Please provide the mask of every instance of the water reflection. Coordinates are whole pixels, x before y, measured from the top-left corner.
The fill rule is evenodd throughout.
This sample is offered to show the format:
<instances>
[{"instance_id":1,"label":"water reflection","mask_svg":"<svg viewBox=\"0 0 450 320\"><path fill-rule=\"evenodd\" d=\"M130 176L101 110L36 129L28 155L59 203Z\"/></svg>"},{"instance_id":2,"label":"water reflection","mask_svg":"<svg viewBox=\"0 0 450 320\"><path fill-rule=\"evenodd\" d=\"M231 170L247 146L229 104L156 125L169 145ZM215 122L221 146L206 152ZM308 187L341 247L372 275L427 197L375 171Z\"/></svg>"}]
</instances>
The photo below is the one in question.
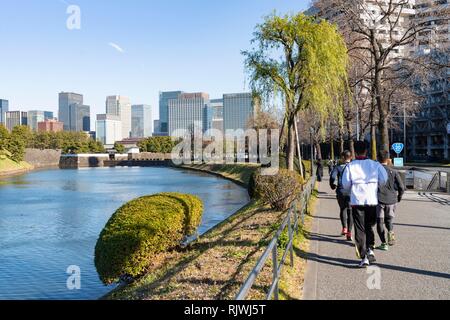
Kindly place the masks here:
<instances>
[{"instance_id":1,"label":"water reflection","mask_svg":"<svg viewBox=\"0 0 450 320\"><path fill-rule=\"evenodd\" d=\"M0 299L96 299L111 290L100 283L93 262L93 254L96 241L101 230L114 211L125 202L140 196L161 192L180 192L196 194L201 197L205 205L204 219L199 231L203 233L226 218L248 202L248 196L244 189L228 181L209 175L164 168L100 168L68 171L59 170L41 171L17 177L0 180L0 273L2 277L0 284ZM82 289L78 291L69 291L66 287L66 268L71 265L81 266L82 276Z\"/></svg>"}]
</instances>

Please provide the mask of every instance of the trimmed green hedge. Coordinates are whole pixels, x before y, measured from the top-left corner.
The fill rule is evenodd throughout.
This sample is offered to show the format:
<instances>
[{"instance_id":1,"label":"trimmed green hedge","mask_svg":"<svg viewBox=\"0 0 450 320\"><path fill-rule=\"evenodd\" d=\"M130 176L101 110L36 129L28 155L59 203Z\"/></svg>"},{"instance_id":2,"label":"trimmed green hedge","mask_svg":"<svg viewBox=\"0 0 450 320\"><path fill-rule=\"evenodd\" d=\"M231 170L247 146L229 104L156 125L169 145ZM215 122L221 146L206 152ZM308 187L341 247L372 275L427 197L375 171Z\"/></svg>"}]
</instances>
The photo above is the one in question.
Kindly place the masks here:
<instances>
[{"instance_id":1,"label":"trimmed green hedge","mask_svg":"<svg viewBox=\"0 0 450 320\"><path fill-rule=\"evenodd\" d=\"M186 235L193 235L196 231L201 222L202 218L203 208L203 204L200 198L190 195L178 193L164 193L160 194L166 196L171 197L182 202L185 207L184 233Z\"/></svg>"},{"instance_id":2,"label":"trimmed green hedge","mask_svg":"<svg viewBox=\"0 0 450 320\"><path fill-rule=\"evenodd\" d=\"M101 280L107 285L117 281L123 276L137 277L145 273L153 257L157 254L176 247L180 244L184 237L193 234L200 223L203 211L203 205L200 199L194 196L176 193L166 193L142 197L131 201L120 208L116 212L111 218L101 233L95 249L95 264Z\"/></svg>"}]
</instances>

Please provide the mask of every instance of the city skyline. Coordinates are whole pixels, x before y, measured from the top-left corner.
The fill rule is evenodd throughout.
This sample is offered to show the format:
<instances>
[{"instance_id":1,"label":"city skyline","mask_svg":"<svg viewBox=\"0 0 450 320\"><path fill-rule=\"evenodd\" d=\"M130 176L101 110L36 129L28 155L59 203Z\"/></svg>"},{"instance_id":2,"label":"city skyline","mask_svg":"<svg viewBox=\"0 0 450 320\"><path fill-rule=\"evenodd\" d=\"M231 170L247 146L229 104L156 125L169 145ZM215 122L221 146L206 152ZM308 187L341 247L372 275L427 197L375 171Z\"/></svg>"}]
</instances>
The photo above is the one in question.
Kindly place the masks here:
<instances>
[{"instance_id":1,"label":"city skyline","mask_svg":"<svg viewBox=\"0 0 450 320\"><path fill-rule=\"evenodd\" d=\"M122 95L130 97L132 104L147 104L152 106L154 119L159 119L158 100L159 92L181 89L187 92L202 91L209 92L212 98L220 98L223 92L240 92L248 90L248 83L245 88L245 74L241 50L249 49L251 36L255 25L276 8L278 13L293 13L307 8L309 1L277 0L229 1L225 4L206 1L164 1L140 2L126 8L116 3L79 1L75 4L81 9L81 30L67 30L67 4L63 1L45 1L30 1L24 9L15 2L2 3L1 7L5 17L0 23L0 32L5 50L0 50L0 61L5 63L3 76L9 81L3 81L0 97L9 100L9 109L24 111L43 109L58 112L58 92L78 92L84 95L86 105L91 106L92 115L104 113L104 98L110 95ZM166 23L167 18L176 15L179 20ZM118 19L130 21L124 24L115 23ZM91 119L91 127L95 124L94 115ZM196 41L199 46L192 46ZM46 81L41 81L44 74Z\"/></svg>"}]
</instances>

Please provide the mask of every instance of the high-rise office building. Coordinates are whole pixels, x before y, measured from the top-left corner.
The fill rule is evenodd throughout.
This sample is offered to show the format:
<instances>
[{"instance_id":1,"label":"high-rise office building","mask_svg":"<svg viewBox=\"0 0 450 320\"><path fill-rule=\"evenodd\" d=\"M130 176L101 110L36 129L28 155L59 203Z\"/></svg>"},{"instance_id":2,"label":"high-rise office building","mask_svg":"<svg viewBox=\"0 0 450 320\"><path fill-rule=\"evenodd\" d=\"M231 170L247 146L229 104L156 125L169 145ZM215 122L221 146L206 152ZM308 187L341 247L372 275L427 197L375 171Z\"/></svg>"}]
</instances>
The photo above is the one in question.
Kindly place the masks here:
<instances>
[{"instance_id":1,"label":"high-rise office building","mask_svg":"<svg viewBox=\"0 0 450 320\"><path fill-rule=\"evenodd\" d=\"M168 104L168 134L171 135L176 130L184 129L192 131L196 128L204 132L209 128L208 119L212 119L212 112L211 112L209 96L207 93L182 93L175 99L169 99Z\"/></svg>"},{"instance_id":2,"label":"high-rise office building","mask_svg":"<svg viewBox=\"0 0 450 320\"><path fill-rule=\"evenodd\" d=\"M27 112L15 111L8 111L4 113L5 119L5 125L8 130L11 131L17 126L23 125L27 125L28 123L27 116Z\"/></svg>"},{"instance_id":3,"label":"high-rise office building","mask_svg":"<svg viewBox=\"0 0 450 320\"><path fill-rule=\"evenodd\" d=\"M45 121L45 116L44 111L32 110L34 111L28 111L28 126L32 129L30 130L37 131L38 129L38 123L41 122Z\"/></svg>"},{"instance_id":4,"label":"high-rise office building","mask_svg":"<svg viewBox=\"0 0 450 320\"><path fill-rule=\"evenodd\" d=\"M153 135L158 135L160 132L160 120L154 120L153 131Z\"/></svg>"},{"instance_id":5,"label":"high-rise office building","mask_svg":"<svg viewBox=\"0 0 450 320\"><path fill-rule=\"evenodd\" d=\"M89 132L90 130L90 120L91 122L90 113L90 106L82 105L75 104L75 105L70 106L70 131L79 132Z\"/></svg>"},{"instance_id":6,"label":"high-rise office building","mask_svg":"<svg viewBox=\"0 0 450 320\"><path fill-rule=\"evenodd\" d=\"M152 108L148 105L132 105L132 132L131 136L134 138L138 138L151 137L153 132Z\"/></svg>"},{"instance_id":7,"label":"high-rise office building","mask_svg":"<svg viewBox=\"0 0 450 320\"><path fill-rule=\"evenodd\" d=\"M168 125L169 118L169 100L174 99L176 99L184 92L180 91L173 91L169 92L160 92L159 97L159 109L160 125L159 130L158 130L161 135L168 135L169 129L169 123Z\"/></svg>"},{"instance_id":8,"label":"high-rise office building","mask_svg":"<svg viewBox=\"0 0 450 320\"><path fill-rule=\"evenodd\" d=\"M211 128L214 129L219 130L223 132L224 131L224 127L223 106L223 99L212 99L210 104L212 111L212 123Z\"/></svg>"},{"instance_id":9,"label":"high-rise office building","mask_svg":"<svg viewBox=\"0 0 450 320\"><path fill-rule=\"evenodd\" d=\"M97 114L96 129L96 139L101 142L105 145L113 146L115 142L120 141L124 138L122 136L123 128L120 116L105 114Z\"/></svg>"},{"instance_id":10,"label":"high-rise office building","mask_svg":"<svg viewBox=\"0 0 450 320\"><path fill-rule=\"evenodd\" d=\"M108 96L106 100L106 114L120 117L122 125L122 138L129 138L131 135L132 124L131 121L131 105L129 97L119 96Z\"/></svg>"},{"instance_id":11,"label":"high-rise office building","mask_svg":"<svg viewBox=\"0 0 450 320\"><path fill-rule=\"evenodd\" d=\"M55 118L54 115L54 113L50 111L44 111L44 116L45 120L51 120Z\"/></svg>"},{"instance_id":12,"label":"high-rise office building","mask_svg":"<svg viewBox=\"0 0 450 320\"><path fill-rule=\"evenodd\" d=\"M223 94L223 122L224 130L236 130L240 129L245 130L248 128L249 122L254 116L256 112L257 105L252 93L237 93L233 94Z\"/></svg>"},{"instance_id":13,"label":"high-rise office building","mask_svg":"<svg viewBox=\"0 0 450 320\"><path fill-rule=\"evenodd\" d=\"M0 99L0 124L5 124L5 113L9 111L9 102L8 100Z\"/></svg>"},{"instance_id":14,"label":"high-rise office building","mask_svg":"<svg viewBox=\"0 0 450 320\"><path fill-rule=\"evenodd\" d=\"M72 118L73 113L72 109L76 108L76 106L83 106L83 95L75 93L61 92L59 95L59 113L58 117L59 121L64 122L64 131L75 131L76 125L76 118Z\"/></svg>"}]
</instances>

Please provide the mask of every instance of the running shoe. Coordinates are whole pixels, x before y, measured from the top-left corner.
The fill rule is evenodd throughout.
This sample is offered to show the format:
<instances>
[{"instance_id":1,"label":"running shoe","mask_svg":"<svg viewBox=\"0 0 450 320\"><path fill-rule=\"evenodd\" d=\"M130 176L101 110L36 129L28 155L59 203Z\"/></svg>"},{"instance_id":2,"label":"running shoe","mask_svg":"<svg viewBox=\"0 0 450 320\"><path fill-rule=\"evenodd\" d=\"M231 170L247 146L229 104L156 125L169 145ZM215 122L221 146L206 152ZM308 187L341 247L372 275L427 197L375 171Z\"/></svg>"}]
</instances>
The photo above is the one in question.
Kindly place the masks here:
<instances>
[{"instance_id":1,"label":"running shoe","mask_svg":"<svg viewBox=\"0 0 450 320\"><path fill-rule=\"evenodd\" d=\"M372 249L368 249L367 252L367 257L370 263L375 263L376 261L375 255Z\"/></svg>"},{"instance_id":2,"label":"running shoe","mask_svg":"<svg viewBox=\"0 0 450 320\"><path fill-rule=\"evenodd\" d=\"M344 236L348 233L348 229L347 228L343 228L341 235Z\"/></svg>"},{"instance_id":3,"label":"running shoe","mask_svg":"<svg viewBox=\"0 0 450 320\"><path fill-rule=\"evenodd\" d=\"M390 246L394 246L396 241L395 233L393 232L389 232L388 235L388 243Z\"/></svg>"},{"instance_id":4,"label":"running shoe","mask_svg":"<svg viewBox=\"0 0 450 320\"><path fill-rule=\"evenodd\" d=\"M382 251L389 251L389 245L385 243L383 245L382 243L379 247L375 248Z\"/></svg>"},{"instance_id":5,"label":"running shoe","mask_svg":"<svg viewBox=\"0 0 450 320\"><path fill-rule=\"evenodd\" d=\"M349 241L353 241L352 233L350 232L348 232L346 236L348 242Z\"/></svg>"},{"instance_id":6,"label":"running shoe","mask_svg":"<svg viewBox=\"0 0 450 320\"><path fill-rule=\"evenodd\" d=\"M368 268L366 267L370 266L370 262L368 258L367 257L363 259L362 260L360 264L359 263L359 268Z\"/></svg>"}]
</instances>

